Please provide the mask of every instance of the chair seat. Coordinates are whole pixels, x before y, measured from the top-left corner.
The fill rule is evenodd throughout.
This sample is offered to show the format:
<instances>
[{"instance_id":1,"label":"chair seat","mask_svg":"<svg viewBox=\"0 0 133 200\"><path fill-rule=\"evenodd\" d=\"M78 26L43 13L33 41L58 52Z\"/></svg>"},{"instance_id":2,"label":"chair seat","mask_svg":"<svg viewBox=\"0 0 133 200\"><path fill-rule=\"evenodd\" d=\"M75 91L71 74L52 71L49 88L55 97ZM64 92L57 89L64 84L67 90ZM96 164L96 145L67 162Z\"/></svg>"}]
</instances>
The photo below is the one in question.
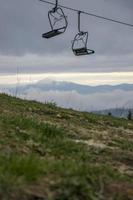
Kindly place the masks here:
<instances>
[{"instance_id":1,"label":"chair seat","mask_svg":"<svg viewBox=\"0 0 133 200\"><path fill-rule=\"evenodd\" d=\"M63 33L63 32L59 30L61 29L56 29L51 31L50 31L46 33L42 34L42 37L48 39L56 36Z\"/></svg>"},{"instance_id":2,"label":"chair seat","mask_svg":"<svg viewBox=\"0 0 133 200\"><path fill-rule=\"evenodd\" d=\"M73 49L74 54L77 56L86 55L95 53L93 52L95 51L85 48L80 48L78 49Z\"/></svg>"}]
</instances>

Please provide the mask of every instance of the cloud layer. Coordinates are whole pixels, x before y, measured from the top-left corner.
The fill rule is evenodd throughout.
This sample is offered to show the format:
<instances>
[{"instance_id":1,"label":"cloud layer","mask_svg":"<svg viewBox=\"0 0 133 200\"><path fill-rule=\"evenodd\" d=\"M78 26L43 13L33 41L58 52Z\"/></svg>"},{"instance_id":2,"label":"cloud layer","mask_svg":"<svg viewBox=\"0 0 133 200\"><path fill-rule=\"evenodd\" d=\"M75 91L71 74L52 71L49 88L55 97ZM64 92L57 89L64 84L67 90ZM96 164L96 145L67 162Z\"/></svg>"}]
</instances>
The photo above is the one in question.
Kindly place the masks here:
<instances>
[{"instance_id":1,"label":"cloud layer","mask_svg":"<svg viewBox=\"0 0 133 200\"><path fill-rule=\"evenodd\" d=\"M1 26L0 33L0 73L15 73L17 67L22 65L23 73L70 72L85 72L126 71L133 71L133 29L109 22L102 21L88 16L82 16L82 26L83 30L88 30L90 34L89 43L89 48L95 49L96 53L94 56L81 58L75 58L71 51L71 41L76 33L77 31L77 13L73 13L66 10L64 11L68 17L69 24L67 32L59 37L49 40L44 40L41 38L41 34L50 30L47 17L47 13L51 6L38 1L28 0L19 1L21 0L8 0L4 1L0 0L1 5L0 8L0 22ZM100 0L86 0L82 1L70 0L61 0L61 4L73 7L91 12L130 23L133 23L133 17L132 13L133 7L133 0L114 0L110 1ZM50 1L54 2L56 1L52 0Z\"/></svg>"},{"instance_id":2,"label":"cloud layer","mask_svg":"<svg viewBox=\"0 0 133 200\"><path fill-rule=\"evenodd\" d=\"M59 106L67 108L72 108L77 110L88 111L92 111L108 109L113 108L128 108L133 106L132 100L133 98L133 91L128 91L128 92L120 90L118 90L106 93L96 93L88 95L82 95L76 92L76 91L69 92L52 91L44 92L40 90L32 89L27 92L27 94L23 95L19 95L23 98L35 100L42 102L56 102Z\"/></svg>"}]
</instances>

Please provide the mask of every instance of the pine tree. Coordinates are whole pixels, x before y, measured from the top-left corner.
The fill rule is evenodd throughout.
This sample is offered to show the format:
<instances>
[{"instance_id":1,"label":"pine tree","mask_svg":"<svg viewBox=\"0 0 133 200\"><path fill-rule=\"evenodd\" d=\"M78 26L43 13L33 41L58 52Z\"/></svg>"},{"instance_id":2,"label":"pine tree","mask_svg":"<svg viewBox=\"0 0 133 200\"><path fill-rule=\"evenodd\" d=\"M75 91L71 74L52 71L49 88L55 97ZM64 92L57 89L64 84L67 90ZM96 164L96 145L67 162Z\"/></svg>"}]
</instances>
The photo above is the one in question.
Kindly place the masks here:
<instances>
[{"instance_id":1,"label":"pine tree","mask_svg":"<svg viewBox=\"0 0 133 200\"><path fill-rule=\"evenodd\" d=\"M108 116L112 116L112 113L110 112L108 112Z\"/></svg>"},{"instance_id":2,"label":"pine tree","mask_svg":"<svg viewBox=\"0 0 133 200\"><path fill-rule=\"evenodd\" d=\"M128 112L127 118L128 120L132 120L132 113L130 109Z\"/></svg>"}]
</instances>

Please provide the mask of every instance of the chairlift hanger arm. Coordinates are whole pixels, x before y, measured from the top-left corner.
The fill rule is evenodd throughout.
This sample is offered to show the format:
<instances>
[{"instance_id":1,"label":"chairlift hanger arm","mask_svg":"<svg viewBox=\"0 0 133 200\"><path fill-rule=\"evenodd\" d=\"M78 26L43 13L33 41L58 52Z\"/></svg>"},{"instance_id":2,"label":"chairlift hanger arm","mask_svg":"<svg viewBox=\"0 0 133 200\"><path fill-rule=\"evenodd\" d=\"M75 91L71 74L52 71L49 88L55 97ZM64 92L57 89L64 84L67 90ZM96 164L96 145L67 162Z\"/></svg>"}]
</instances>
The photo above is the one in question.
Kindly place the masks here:
<instances>
[{"instance_id":1,"label":"chairlift hanger arm","mask_svg":"<svg viewBox=\"0 0 133 200\"><path fill-rule=\"evenodd\" d=\"M69 7L61 5L58 6L66 9L69 10L76 12L79 12L80 11L80 13L84 13L83 14L91 16L97 18L107 21L113 22L116 23L123 25L128 26L133 28L133 24L131 24L117 20L109 18L102 16L87 12L83 11L78 10L74 8ZM55 5L54 3L44 0L38 0L40 1L48 4Z\"/></svg>"},{"instance_id":2,"label":"chairlift hanger arm","mask_svg":"<svg viewBox=\"0 0 133 200\"><path fill-rule=\"evenodd\" d=\"M80 17L81 11L78 11L78 28L79 32L81 32L80 25Z\"/></svg>"},{"instance_id":3,"label":"chairlift hanger arm","mask_svg":"<svg viewBox=\"0 0 133 200\"><path fill-rule=\"evenodd\" d=\"M55 7L53 9L54 13L57 9L58 5L58 0L56 0Z\"/></svg>"},{"instance_id":4,"label":"chairlift hanger arm","mask_svg":"<svg viewBox=\"0 0 133 200\"><path fill-rule=\"evenodd\" d=\"M56 0L56 9L58 5L58 0Z\"/></svg>"}]
</instances>

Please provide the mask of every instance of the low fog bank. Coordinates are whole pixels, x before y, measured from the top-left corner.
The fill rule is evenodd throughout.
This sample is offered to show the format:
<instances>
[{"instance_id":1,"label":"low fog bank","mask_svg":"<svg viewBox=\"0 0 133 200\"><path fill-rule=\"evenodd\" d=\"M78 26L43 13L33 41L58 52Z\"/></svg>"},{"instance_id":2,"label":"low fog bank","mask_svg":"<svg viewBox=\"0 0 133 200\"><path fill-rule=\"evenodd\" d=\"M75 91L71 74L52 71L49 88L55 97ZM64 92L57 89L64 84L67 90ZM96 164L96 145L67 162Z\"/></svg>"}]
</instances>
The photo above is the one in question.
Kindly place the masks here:
<instances>
[{"instance_id":1,"label":"low fog bank","mask_svg":"<svg viewBox=\"0 0 133 200\"><path fill-rule=\"evenodd\" d=\"M10 94L10 95L18 97L29 100L35 100L43 103L48 102L53 102L57 104L58 106L66 108L71 108L76 110L85 111L95 111L113 109L121 108L130 109L128 108L133 108L133 84L124 84L113 86L109 85L89 86L85 85L81 85L69 82L62 82L50 80L42 80L42 81L32 84L20 85L22 84L4 86L0 86L0 92Z\"/></svg>"},{"instance_id":2,"label":"low fog bank","mask_svg":"<svg viewBox=\"0 0 133 200\"><path fill-rule=\"evenodd\" d=\"M106 93L99 93L84 95L80 94L75 91L68 92L56 91L45 91L33 89L31 89L27 91L27 93L19 95L19 97L30 100L37 100L37 101L45 103L46 102L55 102L58 106L66 108L72 108L76 110L85 111L92 111L103 110L113 108L132 108L133 106L133 91L127 91L118 90Z\"/></svg>"}]
</instances>

